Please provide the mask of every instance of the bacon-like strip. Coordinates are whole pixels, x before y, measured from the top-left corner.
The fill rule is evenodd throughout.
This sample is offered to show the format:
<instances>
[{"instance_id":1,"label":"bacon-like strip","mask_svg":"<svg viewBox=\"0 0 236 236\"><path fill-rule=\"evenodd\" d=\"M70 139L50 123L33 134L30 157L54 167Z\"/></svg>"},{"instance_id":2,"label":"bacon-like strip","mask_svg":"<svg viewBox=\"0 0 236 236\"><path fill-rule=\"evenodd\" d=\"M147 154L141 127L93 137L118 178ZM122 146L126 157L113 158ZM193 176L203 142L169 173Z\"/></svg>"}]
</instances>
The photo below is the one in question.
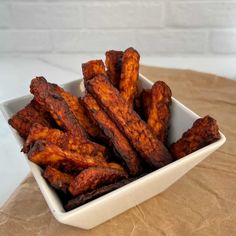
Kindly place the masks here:
<instances>
[{"instance_id":1,"label":"bacon-like strip","mask_svg":"<svg viewBox=\"0 0 236 236\"><path fill-rule=\"evenodd\" d=\"M82 64L82 70L83 76L85 81L92 79L95 76L100 74L105 75L106 75L105 66L102 60L91 60L87 62Z\"/></svg>"},{"instance_id":2,"label":"bacon-like strip","mask_svg":"<svg viewBox=\"0 0 236 236\"><path fill-rule=\"evenodd\" d=\"M158 168L163 166L171 162L172 158L168 151L162 143L157 139L154 136L145 123L140 118L137 113L133 111L127 103L121 96L118 91L112 85L104 76L97 76L90 80L86 83L86 87L89 92L93 95L96 100L100 105L107 113L110 117L116 124L118 127L126 136L135 149L139 152L141 156L150 166L154 168Z\"/></svg>"},{"instance_id":3,"label":"bacon-like strip","mask_svg":"<svg viewBox=\"0 0 236 236\"><path fill-rule=\"evenodd\" d=\"M32 100L28 105L19 111L11 117L8 121L9 124L15 129L16 129L20 136L24 138L24 139L28 136L31 126L35 123L39 123L43 125L48 127L52 127L52 120L47 112L40 108L40 105L34 100Z\"/></svg>"},{"instance_id":4,"label":"bacon-like strip","mask_svg":"<svg viewBox=\"0 0 236 236\"><path fill-rule=\"evenodd\" d=\"M97 156L106 156L107 151L105 147L96 143L93 143L88 140L86 141L81 142L80 138L68 132L63 132L58 129L54 129L43 126L37 123L31 127L31 128L28 136L22 150L23 152L27 153L32 145L38 140L43 140L54 144L58 146L63 149L72 151L83 154L83 153L88 155Z\"/></svg>"},{"instance_id":5,"label":"bacon-like strip","mask_svg":"<svg viewBox=\"0 0 236 236\"><path fill-rule=\"evenodd\" d=\"M65 193L67 193L68 188L71 182L74 178L73 176L62 172L50 166L48 166L43 172L43 176L50 184L52 186L56 189L61 191Z\"/></svg>"},{"instance_id":6,"label":"bacon-like strip","mask_svg":"<svg viewBox=\"0 0 236 236\"><path fill-rule=\"evenodd\" d=\"M179 159L205 146L211 143L212 143L220 138L220 135L218 126L216 120L209 116L205 116L205 117L197 119L193 124L193 126L183 134L181 138L175 143L172 144L170 149L172 154L175 159Z\"/></svg>"},{"instance_id":7,"label":"bacon-like strip","mask_svg":"<svg viewBox=\"0 0 236 236\"><path fill-rule=\"evenodd\" d=\"M78 171L83 169L86 168L94 166L108 166L108 165L104 158L100 157L90 156L92 155L81 154L74 152L63 150L54 144L45 142L46 141L43 141L39 140L35 142L33 146L28 153L28 156L29 160L43 167L50 165L56 168L62 167L66 170L73 170Z\"/></svg>"},{"instance_id":8,"label":"bacon-like strip","mask_svg":"<svg viewBox=\"0 0 236 236\"><path fill-rule=\"evenodd\" d=\"M168 122L169 124L170 114L170 109L169 109L171 102L171 96L172 94L170 89L166 83L162 81L158 81L152 86L151 93L150 104L148 108L148 116L147 123L149 127L152 131L155 136L162 142L166 144L167 140Z\"/></svg>"},{"instance_id":9,"label":"bacon-like strip","mask_svg":"<svg viewBox=\"0 0 236 236\"><path fill-rule=\"evenodd\" d=\"M121 51L109 50L111 51L107 51L105 54L106 57L105 62L107 69L107 75L110 80L115 87L119 88L119 86L121 75L121 68L123 52Z\"/></svg>"},{"instance_id":10,"label":"bacon-like strip","mask_svg":"<svg viewBox=\"0 0 236 236\"><path fill-rule=\"evenodd\" d=\"M90 94L86 94L83 99L84 104L85 103L88 110L100 127L104 132L107 137L109 137L115 148L125 162L128 168L131 175L136 175L140 173L142 168L141 167L140 161L137 155L137 154L129 143L127 139L120 131L115 124L109 117L101 108L97 103L96 101Z\"/></svg>"},{"instance_id":11,"label":"bacon-like strip","mask_svg":"<svg viewBox=\"0 0 236 236\"><path fill-rule=\"evenodd\" d=\"M78 122L74 114L70 110L68 105L62 96L61 96L57 93L55 91L51 91L50 86L47 82L45 78L41 77L37 77L31 81L30 89L31 93L34 95L35 100L49 112L55 120L59 126L72 133L84 140L86 140L86 135L83 129Z\"/></svg>"},{"instance_id":12,"label":"bacon-like strip","mask_svg":"<svg viewBox=\"0 0 236 236\"><path fill-rule=\"evenodd\" d=\"M137 94L138 85L139 67L140 54L133 48L132 47L125 50L122 59L121 80L120 78L119 90L121 94L121 95L124 99L129 105L131 107L133 107L133 103L134 99Z\"/></svg>"},{"instance_id":13,"label":"bacon-like strip","mask_svg":"<svg viewBox=\"0 0 236 236\"><path fill-rule=\"evenodd\" d=\"M100 133L100 131L93 120L91 120L86 111L83 104L80 99L69 92L65 91L64 89L57 85L56 84L48 83L49 88L52 93L57 93L64 98L64 99L68 105L70 110L72 111L75 116L77 120L87 133L92 137L98 137Z\"/></svg>"},{"instance_id":14,"label":"bacon-like strip","mask_svg":"<svg viewBox=\"0 0 236 236\"><path fill-rule=\"evenodd\" d=\"M120 180L119 182L114 183L100 187L90 192L83 194L81 194L74 198L70 200L65 204L64 208L68 211L80 206L86 203L103 195L121 187L137 179L137 177L135 177L133 178Z\"/></svg>"},{"instance_id":15,"label":"bacon-like strip","mask_svg":"<svg viewBox=\"0 0 236 236\"><path fill-rule=\"evenodd\" d=\"M80 172L71 183L69 187L69 190L72 195L75 196L88 192L97 188L103 185L108 184L114 183L121 179L126 178L127 178L127 176L126 172L117 169L113 169L108 167L91 167Z\"/></svg>"}]
</instances>

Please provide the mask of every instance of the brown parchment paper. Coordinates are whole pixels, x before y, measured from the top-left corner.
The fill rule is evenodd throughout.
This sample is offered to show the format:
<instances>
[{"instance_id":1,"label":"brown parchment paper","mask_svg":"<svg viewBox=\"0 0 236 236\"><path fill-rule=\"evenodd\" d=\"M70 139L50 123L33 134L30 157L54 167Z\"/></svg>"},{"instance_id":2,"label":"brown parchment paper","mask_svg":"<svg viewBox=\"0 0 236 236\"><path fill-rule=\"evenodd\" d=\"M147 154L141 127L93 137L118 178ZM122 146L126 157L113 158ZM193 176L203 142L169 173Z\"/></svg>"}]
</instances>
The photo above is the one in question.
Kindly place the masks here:
<instances>
[{"instance_id":1,"label":"brown parchment paper","mask_svg":"<svg viewBox=\"0 0 236 236\"><path fill-rule=\"evenodd\" d=\"M147 67L141 66L141 72L153 81L162 80L166 82L171 88L174 96L195 112L202 116L209 114L215 118L218 122L222 131L226 136L227 140L225 145L193 169L168 189L162 193L101 225L89 231L61 224L54 219L47 206L39 190L35 181L31 175L21 184L0 211L0 235L6 236L9 235L70 235L89 235L93 236L106 235L208 235L236 235L236 114L236 82L214 75L185 70L168 69Z\"/></svg>"}]
</instances>

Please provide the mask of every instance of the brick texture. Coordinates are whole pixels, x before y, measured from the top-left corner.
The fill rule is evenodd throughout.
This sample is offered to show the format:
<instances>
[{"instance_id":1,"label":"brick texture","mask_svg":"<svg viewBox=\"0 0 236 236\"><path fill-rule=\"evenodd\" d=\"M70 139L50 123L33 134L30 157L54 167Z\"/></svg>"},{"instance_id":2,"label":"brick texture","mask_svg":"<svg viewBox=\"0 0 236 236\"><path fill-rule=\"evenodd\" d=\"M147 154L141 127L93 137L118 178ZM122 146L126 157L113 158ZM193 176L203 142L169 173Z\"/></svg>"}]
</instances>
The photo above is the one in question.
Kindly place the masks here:
<instances>
[{"instance_id":1,"label":"brick texture","mask_svg":"<svg viewBox=\"0 0 236 236\"><path fill-rule=\"evenodd\" d=\"M9 12L8 5L4 4L1 4L0 7L0 28L8 28L10 25L10 17Z\"/></svg>"},{"instance_id":2,"label":"brick texture","mask_svg":"<svg viewBox=\"0 0 236 236\"><path fill-rule=\"evenodd\" d=\"M124 49L130 46L136 47L141 53L150 54L164 54L168 55L177 54L202 54L206 55L223 54L236 54L236 0L126 0L53 0L0 0L0 53L32 53L36 52L45 53L90 53L103 52L108 49Z\"/></svg>"},{"instance_id":3,"label":"brick texture","mask_svg":"<svg viewBox=\"0 0 236 236\"><path fill-rule=\"evenodd\" d=\"M34 52L51 52L52 48L51 37L49 32L41 31L8 31L10 30L6 31L1 30L0 33L0 51L3 52L29 52L27 53Z\"/></svg>"},{"instance_id":4,"label":"brick texture","mask_svg":"<svg viewBox=\"0 0 236 236\"><path fill-rule=\"evenodd\" d=\"M176 30L154 31L142 31L137 34L137 44L141 51L145 52L156 53L202 53L205 51L205 47L207 40L207 36L205 32L199 31L192 31L190 32L186 30Z\"/></svg>"},{"instance_id":5,"label":"brick texture","mask_svg":"<svg viewBox=\"0 0 236 236\"><path fill-rule=\"evenodd\" d=\"M163 26L164 6L162 3L135 3L131 1L130 3L126 2L127 3L109 3L89 4L85 6L84 13L84 21L85 27L92 28L131 28L154 27L159 27Z\"/></svg>"},{"instance_id":6,"label":"brick texture","mask_svg":"<svg viewBox=\"0 0 236 236\"><path fill-rule=\"evenodd\" d=\"M81 6L77 4L44 4L41 3L37 4L22 4L12 3L10 9L12 19L12 26L16 28L27 29L70 29L79 28L82 26L81 21Z\"/></svg>"},{"instance_id":7,"label":"brick texture","mask_svg":"<svg viewBox=\"0 0 236 236\"><path fill-rule=\"evenodd\" d=\"M231 2L223 1L219 2L217 1L207 2L200 1L196 2L190 2L192 3L184 2L171 2L166 10L168 11L167 18L168 25L182 27L221 27L236 26L236 2Z\"/></svg>"},{"instance_id":8,"label":"brick texture","mask_svg":"<svg viewBox=\"0 0 236 236\"><path fill-rule=\"evenodd\" d=\"M229 54L236 54L236 29L235 31L225 30L215 30L210 34L209 41L209 45L214 53Z\"/></svg>"},{"instance_id":9,"label":"brick texture","mask_svg":"<svg viewBox=\"0 0 236 236\"><path fill-rule=\"evenodd\" d=\"M130 46L135 46L135 36L134 32L130 31L118 30L114 31L110 30L109 31L97 30L92 31L90 30L84 30L80 31L55 31L53 34L53 43L55 47L54 50L57 52L71 52L69 53L78 52L104 52L108 49L122 49L126 48Z\"/></svg>"}]
</instances>

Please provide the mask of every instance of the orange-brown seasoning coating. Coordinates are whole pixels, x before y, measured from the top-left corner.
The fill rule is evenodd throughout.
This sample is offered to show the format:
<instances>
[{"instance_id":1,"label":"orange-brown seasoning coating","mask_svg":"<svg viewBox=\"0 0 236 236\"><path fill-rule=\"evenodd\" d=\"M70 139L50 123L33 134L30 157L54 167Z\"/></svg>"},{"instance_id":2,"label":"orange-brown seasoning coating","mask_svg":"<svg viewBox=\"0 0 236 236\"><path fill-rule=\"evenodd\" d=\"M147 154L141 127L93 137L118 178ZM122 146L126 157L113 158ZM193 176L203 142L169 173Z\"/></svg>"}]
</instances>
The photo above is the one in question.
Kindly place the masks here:
<instances>
[{"instance_id":1,"label":"orange-brown seasoning coating","mask_svg":"<svg viewBox=\"0 0 236 236\"><path fill-rule=\"evenodd\" d=\"M170 149L172 154L175 159L179 159L203 147L212 143L220 138L220 135L218 126L216 120L209 116L205 116L205 117L197 119L193 124L193 126L183 134L181 138L175 143L172 144Z\"/></svg>"},{"instance_id":2,"label":"orange-brown seasoning coating","mask_svg":"<svg viewBox=\"0 0 236 236\"><path fill-rule=\"evenodd\" d=\"M120 94L104 76L97 76L86 83L86 89L94 96L96 100L99 104L116 124L118 127L126 136L135 149L138 151L141 156L150 166L154 168L158 168L163 166L171 162L172 158L168 151L165 147L159 140L155 138L151 131L148 128L144 121L141 120L137 113L133 111L127 103L121 96Z\"/></svg>"},{"instance_id":3,"label":"orange-brown seasoning coating","mask_svg":"<svg viewBox=\"0 0 236 236\"><path fill-rule=\"evenodd\" d=\"M83 76L85 81L92 79L95 76L100 74L105 75L106 75L105 66L102 60L91 60L87 62L82 64L82 70Z\"/></svg>"},{"instance_id":4,"label":"orange-brown seasoning coating","mask_svg":"<svg viewBox=\"0 0 236 236\"><path fill-rule=\"evenodd\" d=\"M166 144L167 140L168 123L169 123L170 116L170 112L171 96L172 94L170 89L166 83L162 81L158 81L152 86L151 93L151 97L149 102L150 102L148 109L148 117L147 122L148 126L156 137L162 142Z\"/></svg>"},{"instance_id":5,"label":"orange-brown seasoning coating","mask_svg":"<svg viewBox=\"0 0 236 236\"><path fill-rule=\"evenodd\" d=\"M63 191L61 192L67 193L67 192L69 185L74 178L73 176L62 172L50 166L48 166L43 172L43 177L49 182L51 186L58 190Z\"/></svg>"},{"instance_id":6,"label":"orange-brown seasoning coating","mask_svg":"<svg viewBox=\"0 0 236 236\"><path fill-rule=\"evenodd\" d=\"M49 114L42 109L41 109L39 104L34 100L32 100L28 105L19 111L11 117L8 121L9 124L15 129L16 129L20 136L24 138L25 139L28 135L31 127L34 123L38 123L48 127L52 127L52 120L50 120Z\"/></svg>"},{"instance_id":7,"label":"orange-brown seasoning coating","mask_svg":"<svg viewBox=\"0 0 236 236\"><path fill-rule=\"evenodd\" d=\"M122 134L116 125L109 117L101 108L97 103L95 99L89 94L86 94L83 99L83 101L85 104L88 110L96 121L105 134L110 139L118 153L119 153L121 157L126 164L128 168L131 175L136 175L140 173L142 168L141 169L141 164L137 154L136 152L130 144L126 137Z\"/></svg>"},{"instance_id":8,"label":"orange-brown seasoning coating","mask_svg":"<svg viewBox=\"0 0 236 236\"><path fill-rule=\"evenodd\" d=\"M126 172L117 169L113 169L108 167L92 167L85 170L84 170L78 175L75 178L71 183L69 187L69 189L70 193L74 196L76 196L80 194L88 192L97 188L103 185L108 184L114 183L121 179L126 178L127 178L127 176Z\"/></svg>"},{"instance_id":9,"label":"orange-brown seasoning coating","mask_svg":"<svg viewBox=\"0 0 236 236\"><path fill-rule=\"evenodd\" d=\"M135 178L123 179L115 183L104 185L91 191L84 194L81 194L70 200L64 205L65 210L67 210L68 211L73 209L88 202L101 196L112 191L121 187L137 179L137 177L133 177Z\"/></svg>"},{"instance_id":10,"label":"orange-brown seasoning coating","mask_svg":"<svg viewBox=\"0 0 236 236\"><path fill-rule=\"evenodd\" d=\"M119 90L121 95L124 99L129 105L131 107L133 107L133 103L134 99L137 94L138 85L139 69L139 64L140 56L138 52L134 49L132 47L125 50L122 59L121 80L120 78Z\"/></svg>"},{"instance_id":11,"label":"orange-brown seasoning coating","mask_svg":"<svg viewBox=\"0 0 236 236\"><path fill-rule=\"evenodd\" d=\"M49 112L57 123L60 126L65 130L70 132L76 135L82 139L86 140L86 135L84 130L80 125L77 120L75 116L69 108L68 104L66 102L62 96L55 91L51 91L50 86L47 82L45 78L41 77L37 77L31 81L30 90L31 92L34 96L35 100Z\"/></svg>"},{"instance_id":12,"label":"orange-brown seasoning coating","mask_svg":"<svg viewBox=\"0 0 236 236\"><path fill-rule=\"evenodd\" d=\"M119 88L119 86L121 75L121 66L122 62L123 52L121 51L109 50L111 51L107 51L105 54L106 57L105 62L107 69L107 75L111 82L115 87Z\"/></svg>"},{"instance_id":13,"label":"orange-brown seasoning coating","mask_svg":"<svg viewBox=\"0 0 236 236\"><path fill-rule=\"evenodd\" d=\"M98 155L102 156L106 155L106 148L103 146L96 143L91 142L88 140L82 140L78 137L68 132L63 132L57 129L48 128L39 124L35 123L31 128L30 131L23 148L22 151L24 152L28 152L30 147L35 141L39 140L43 140L54 144L58 146L63 149L73 151L79 153L85 153L89 155Z\"/></svg>"},{"instance_id":14,"label":"orange-brown seasoning coating","mask_svg":"<svg viewBox=\"0 0 236 236\"><path fill-rule=\"evenodd\" d=\"M75 116L77 120L84 129L90 136L95 137L99 136L100 132L99 128L96 125L89 117L83 104L80 99L69 92L66 91L62 88L55 84L49 83L48 84L49 88L50 86L50 91L55 93L55 92L62 96L66 102L68 104L69 108Z\"/></svg>"},{"instance_id":15,"label":"orange-brown seasoning coating","mask_svg":"<svg viewBox=\"0 0 236 236\"><path fill-rule=\"evenodd\" d=\"M22 151L26 153L29 151L31 144L32 146L34 142L38 140L44 140L50 142L59 146L62 147L65 140L64 139L64 132L63 132L58 129L49 128L42 125L38 123L34 123L36 124L33 124L29 132L29 135L28 135L23 147Z\"/></svg>"},{"instance_id":16,"label":"orange-brown seasoning coating","mask_svg":"<svg viewBox=\"0 0 236 236\"><path fill-rule=\"evenodd\" d=\"M97 157L85 154L81 154L74 152L73 152L66 150L62 150L61 148L54 144L45 142L45 141L38 140L34 144L28 153L28 156L29 160L43 167L50 165L56 168L60 168L62 167L66 170L82 170L82 169L94 166L108 166L108 165L104 158L100 157Z\"/></svg>"}]
</instances>

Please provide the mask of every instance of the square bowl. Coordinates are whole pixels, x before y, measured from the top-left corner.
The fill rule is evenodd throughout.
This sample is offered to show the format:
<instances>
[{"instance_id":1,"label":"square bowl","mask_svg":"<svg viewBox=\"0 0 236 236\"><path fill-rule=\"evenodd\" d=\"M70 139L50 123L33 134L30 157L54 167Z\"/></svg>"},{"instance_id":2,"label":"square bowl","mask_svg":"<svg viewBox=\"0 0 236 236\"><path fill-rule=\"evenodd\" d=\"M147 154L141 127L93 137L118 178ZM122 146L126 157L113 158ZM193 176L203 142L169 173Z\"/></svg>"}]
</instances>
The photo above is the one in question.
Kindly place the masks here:
<instances>
[{"instance_id":1,"label":"square bowl","mask_svg":"<svg viewBox=\"0 0 236 236\"><path fill-rule=\"evenodd\" d=\"M42 176L42 171L40 167L28 160L27 156L25 156L31 169L33 175L52 213L57 220L64 224L70 225L84 229L90 229L133 207L158 194L166 189L175 182L196 165L221 146L226 140L225 136L220 131L220 139L215 142L163 167L148 174L124 186L87 203L66 213L59 198L55 191L53 190ZM172 97L171 114L169 137L169 143L174 142L181 137L183 133L192 126L192 124L199 116L186 107L177 100ZM22 97L3 102L0 106L4 116L7 120L15 113L26 105L32 98L31 94ZM82 80L77 80L63 85L62 87L66 90L71 92L75 95L79 96L83 94L83 87ZM146 89L151 88L153 83L140 74L140 86ZM12 127L11 129L20 147L23 145L23 141L19 136L15 130Z\"/></svg>"}]
</instances>

